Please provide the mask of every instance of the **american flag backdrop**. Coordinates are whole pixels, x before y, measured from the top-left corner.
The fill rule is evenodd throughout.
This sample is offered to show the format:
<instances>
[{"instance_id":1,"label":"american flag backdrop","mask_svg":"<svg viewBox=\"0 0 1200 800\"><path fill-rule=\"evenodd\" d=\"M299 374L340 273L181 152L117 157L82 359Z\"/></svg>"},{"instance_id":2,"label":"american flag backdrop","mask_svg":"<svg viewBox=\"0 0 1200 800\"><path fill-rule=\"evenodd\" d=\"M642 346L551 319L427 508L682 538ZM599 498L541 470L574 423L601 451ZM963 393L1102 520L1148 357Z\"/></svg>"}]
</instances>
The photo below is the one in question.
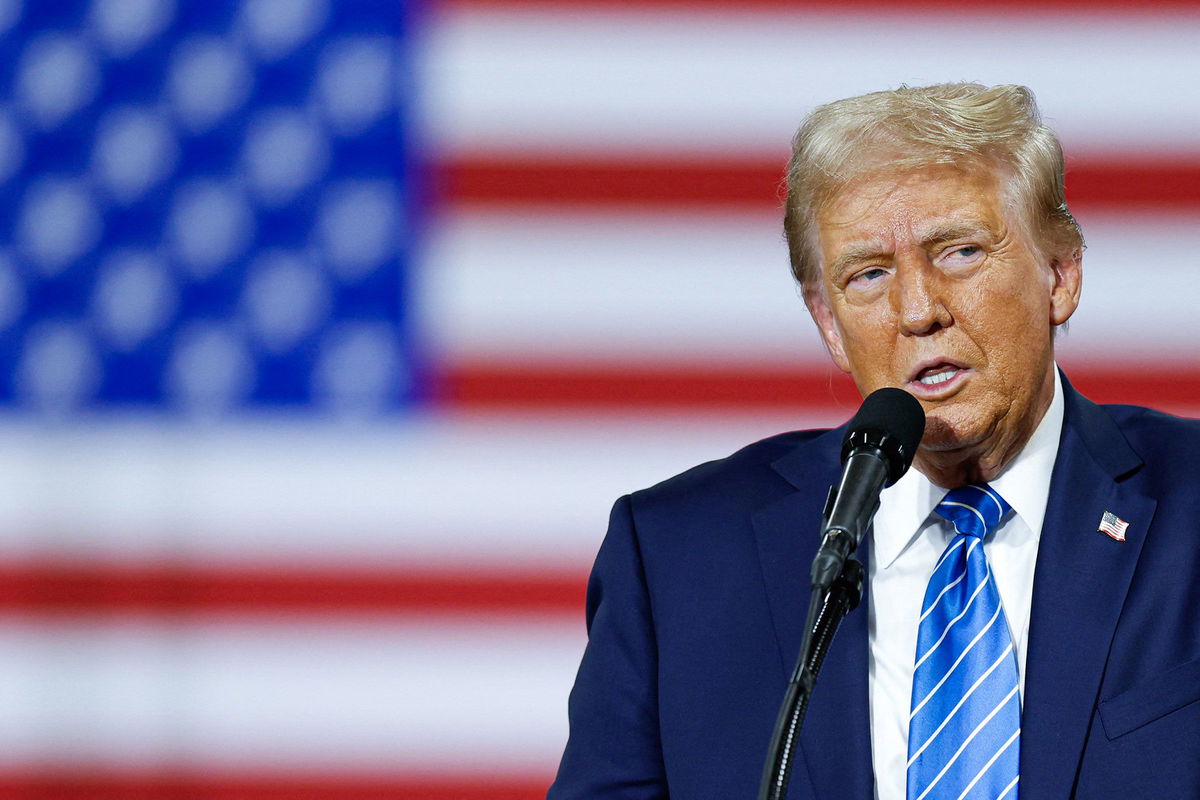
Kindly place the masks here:
<instances>
[{"instance_id":1,"label":"american flag backdrop","mask_svg":"<svg viewBox=\"0 0 1200 800\"><path fill-rule=\"evenodd\" d=\"M852 386L830 369L789 277L780 228L779 182L794 127L816 103L880 88L955 80L1029 84L1068 149L1068 195L1088 238L1083 306L1060 341L1060 361L1077 387L1099 400L1137 402L1188 415L1200 411L1196 257L1200 242L1200 4L1006 0L869 2L618 0L0 0L0 798L537 798L549 783L566 735L566 698L583 646L583 584L614 498L776 431L842 422L858 404Z\"/></svg>"}]
</instances>

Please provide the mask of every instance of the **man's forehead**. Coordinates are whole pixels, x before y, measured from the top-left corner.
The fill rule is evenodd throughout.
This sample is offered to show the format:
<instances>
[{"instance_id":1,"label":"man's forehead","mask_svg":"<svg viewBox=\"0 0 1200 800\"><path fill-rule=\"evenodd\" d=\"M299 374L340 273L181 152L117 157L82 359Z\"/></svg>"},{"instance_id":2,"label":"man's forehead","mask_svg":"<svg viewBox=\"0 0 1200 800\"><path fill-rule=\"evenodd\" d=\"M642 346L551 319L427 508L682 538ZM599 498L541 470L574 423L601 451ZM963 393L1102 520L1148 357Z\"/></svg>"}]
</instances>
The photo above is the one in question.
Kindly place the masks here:
<instances>
[{"instance_id":1,"label":"man's forehead","mask_svg":"<svg viewBox=\"0 0 1200 800\"><path fill-rule=\"evenodd\" d=\"M948 165L939 165L935 167L899 172L889 170L864 174L846 185L818 211L816 222L825 245L834 240L842 244L877 242L881 244L893 242L899 237L920 241L944 240L974 233L994 231L1003 224L1005 201L998 176L973 170L967 171Z\"/></svg>"}]
</instances>

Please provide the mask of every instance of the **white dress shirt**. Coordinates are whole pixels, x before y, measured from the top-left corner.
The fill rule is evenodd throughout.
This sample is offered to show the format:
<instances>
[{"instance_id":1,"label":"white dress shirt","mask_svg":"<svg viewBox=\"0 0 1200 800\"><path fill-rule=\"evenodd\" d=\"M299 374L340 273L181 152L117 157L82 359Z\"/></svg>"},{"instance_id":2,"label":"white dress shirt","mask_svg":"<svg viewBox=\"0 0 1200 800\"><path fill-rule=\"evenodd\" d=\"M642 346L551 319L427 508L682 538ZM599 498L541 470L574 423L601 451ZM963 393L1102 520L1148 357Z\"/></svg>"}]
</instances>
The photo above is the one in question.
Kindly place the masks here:
<instances>
[{"instance_id":1,"label":"white dress shirt","mask_svg":"<svg viewBox=\"0 0 1200 800\"><path fill-rule=\"evenodd\" d=\"M950 488L939 487L914 468L892 487L884 490L874 520L869 563L869 699L873 764L877 800L905 800L908 724L920 608L934 565L955 533L951 525L932 512ZM1007 619L1018 663L1022 698L1024 694L1025 663L1034 570L1051 475L1057 454L1063 419L1063 399L1059 375L1055 368L1054 396L1048 409L1025 448L991 485L1014 509L985 540L985 550Z\"/></svg>"}]
</instances>

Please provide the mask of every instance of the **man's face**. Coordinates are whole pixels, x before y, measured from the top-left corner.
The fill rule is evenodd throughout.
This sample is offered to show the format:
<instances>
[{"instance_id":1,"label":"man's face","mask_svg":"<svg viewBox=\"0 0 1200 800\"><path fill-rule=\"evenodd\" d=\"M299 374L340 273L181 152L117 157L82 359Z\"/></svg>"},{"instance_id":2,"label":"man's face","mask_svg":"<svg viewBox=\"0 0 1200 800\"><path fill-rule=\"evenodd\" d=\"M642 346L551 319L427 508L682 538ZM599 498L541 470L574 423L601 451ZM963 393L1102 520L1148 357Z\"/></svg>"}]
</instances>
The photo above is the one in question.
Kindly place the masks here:
<instances>
[{"instance_id":1,"label":"man's face","mask_svg":"<svg viewBox=\"0 0 1200 800\"><path fill-rule=\"evenodd\" d=\"M817 218L822 275L815 285L805 288L805 299L837 366L851 374L863 396L883 386L899 387L913 394L927 411L927 427L919 458L953 458L955 454L984 463L983 473L1001 470L1026 442L1051 401L1053 390L1053 326L1066 321L1077 306L1080 287L1079 254L1053 258L1036 247L1017 210L1006 204L1000 177L984 169L965 170L946 164L904 171L871 172L847 186Z\"/></svg>"}]
</instances>

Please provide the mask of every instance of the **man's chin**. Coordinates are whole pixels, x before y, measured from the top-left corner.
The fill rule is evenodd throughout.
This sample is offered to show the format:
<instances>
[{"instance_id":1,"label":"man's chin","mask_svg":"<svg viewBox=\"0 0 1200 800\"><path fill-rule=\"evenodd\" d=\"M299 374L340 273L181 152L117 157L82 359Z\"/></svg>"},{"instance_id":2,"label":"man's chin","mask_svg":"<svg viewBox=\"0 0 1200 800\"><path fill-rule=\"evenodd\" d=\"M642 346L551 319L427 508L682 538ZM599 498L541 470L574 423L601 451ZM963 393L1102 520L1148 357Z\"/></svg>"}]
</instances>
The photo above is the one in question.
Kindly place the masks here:
<instances>
[{"instance_id":1,"label":"man's chin","mask_svg":"<svg viewBox=\"0 0 1200 800\"><path fill-rule=\"evenodd\" d=\"M920 448L927 451L942 453L971 447L978 443L981 438L963 424L955 424L937 415L929 415L926 420L926 425Z\"/></svg>"}]
</instances>

